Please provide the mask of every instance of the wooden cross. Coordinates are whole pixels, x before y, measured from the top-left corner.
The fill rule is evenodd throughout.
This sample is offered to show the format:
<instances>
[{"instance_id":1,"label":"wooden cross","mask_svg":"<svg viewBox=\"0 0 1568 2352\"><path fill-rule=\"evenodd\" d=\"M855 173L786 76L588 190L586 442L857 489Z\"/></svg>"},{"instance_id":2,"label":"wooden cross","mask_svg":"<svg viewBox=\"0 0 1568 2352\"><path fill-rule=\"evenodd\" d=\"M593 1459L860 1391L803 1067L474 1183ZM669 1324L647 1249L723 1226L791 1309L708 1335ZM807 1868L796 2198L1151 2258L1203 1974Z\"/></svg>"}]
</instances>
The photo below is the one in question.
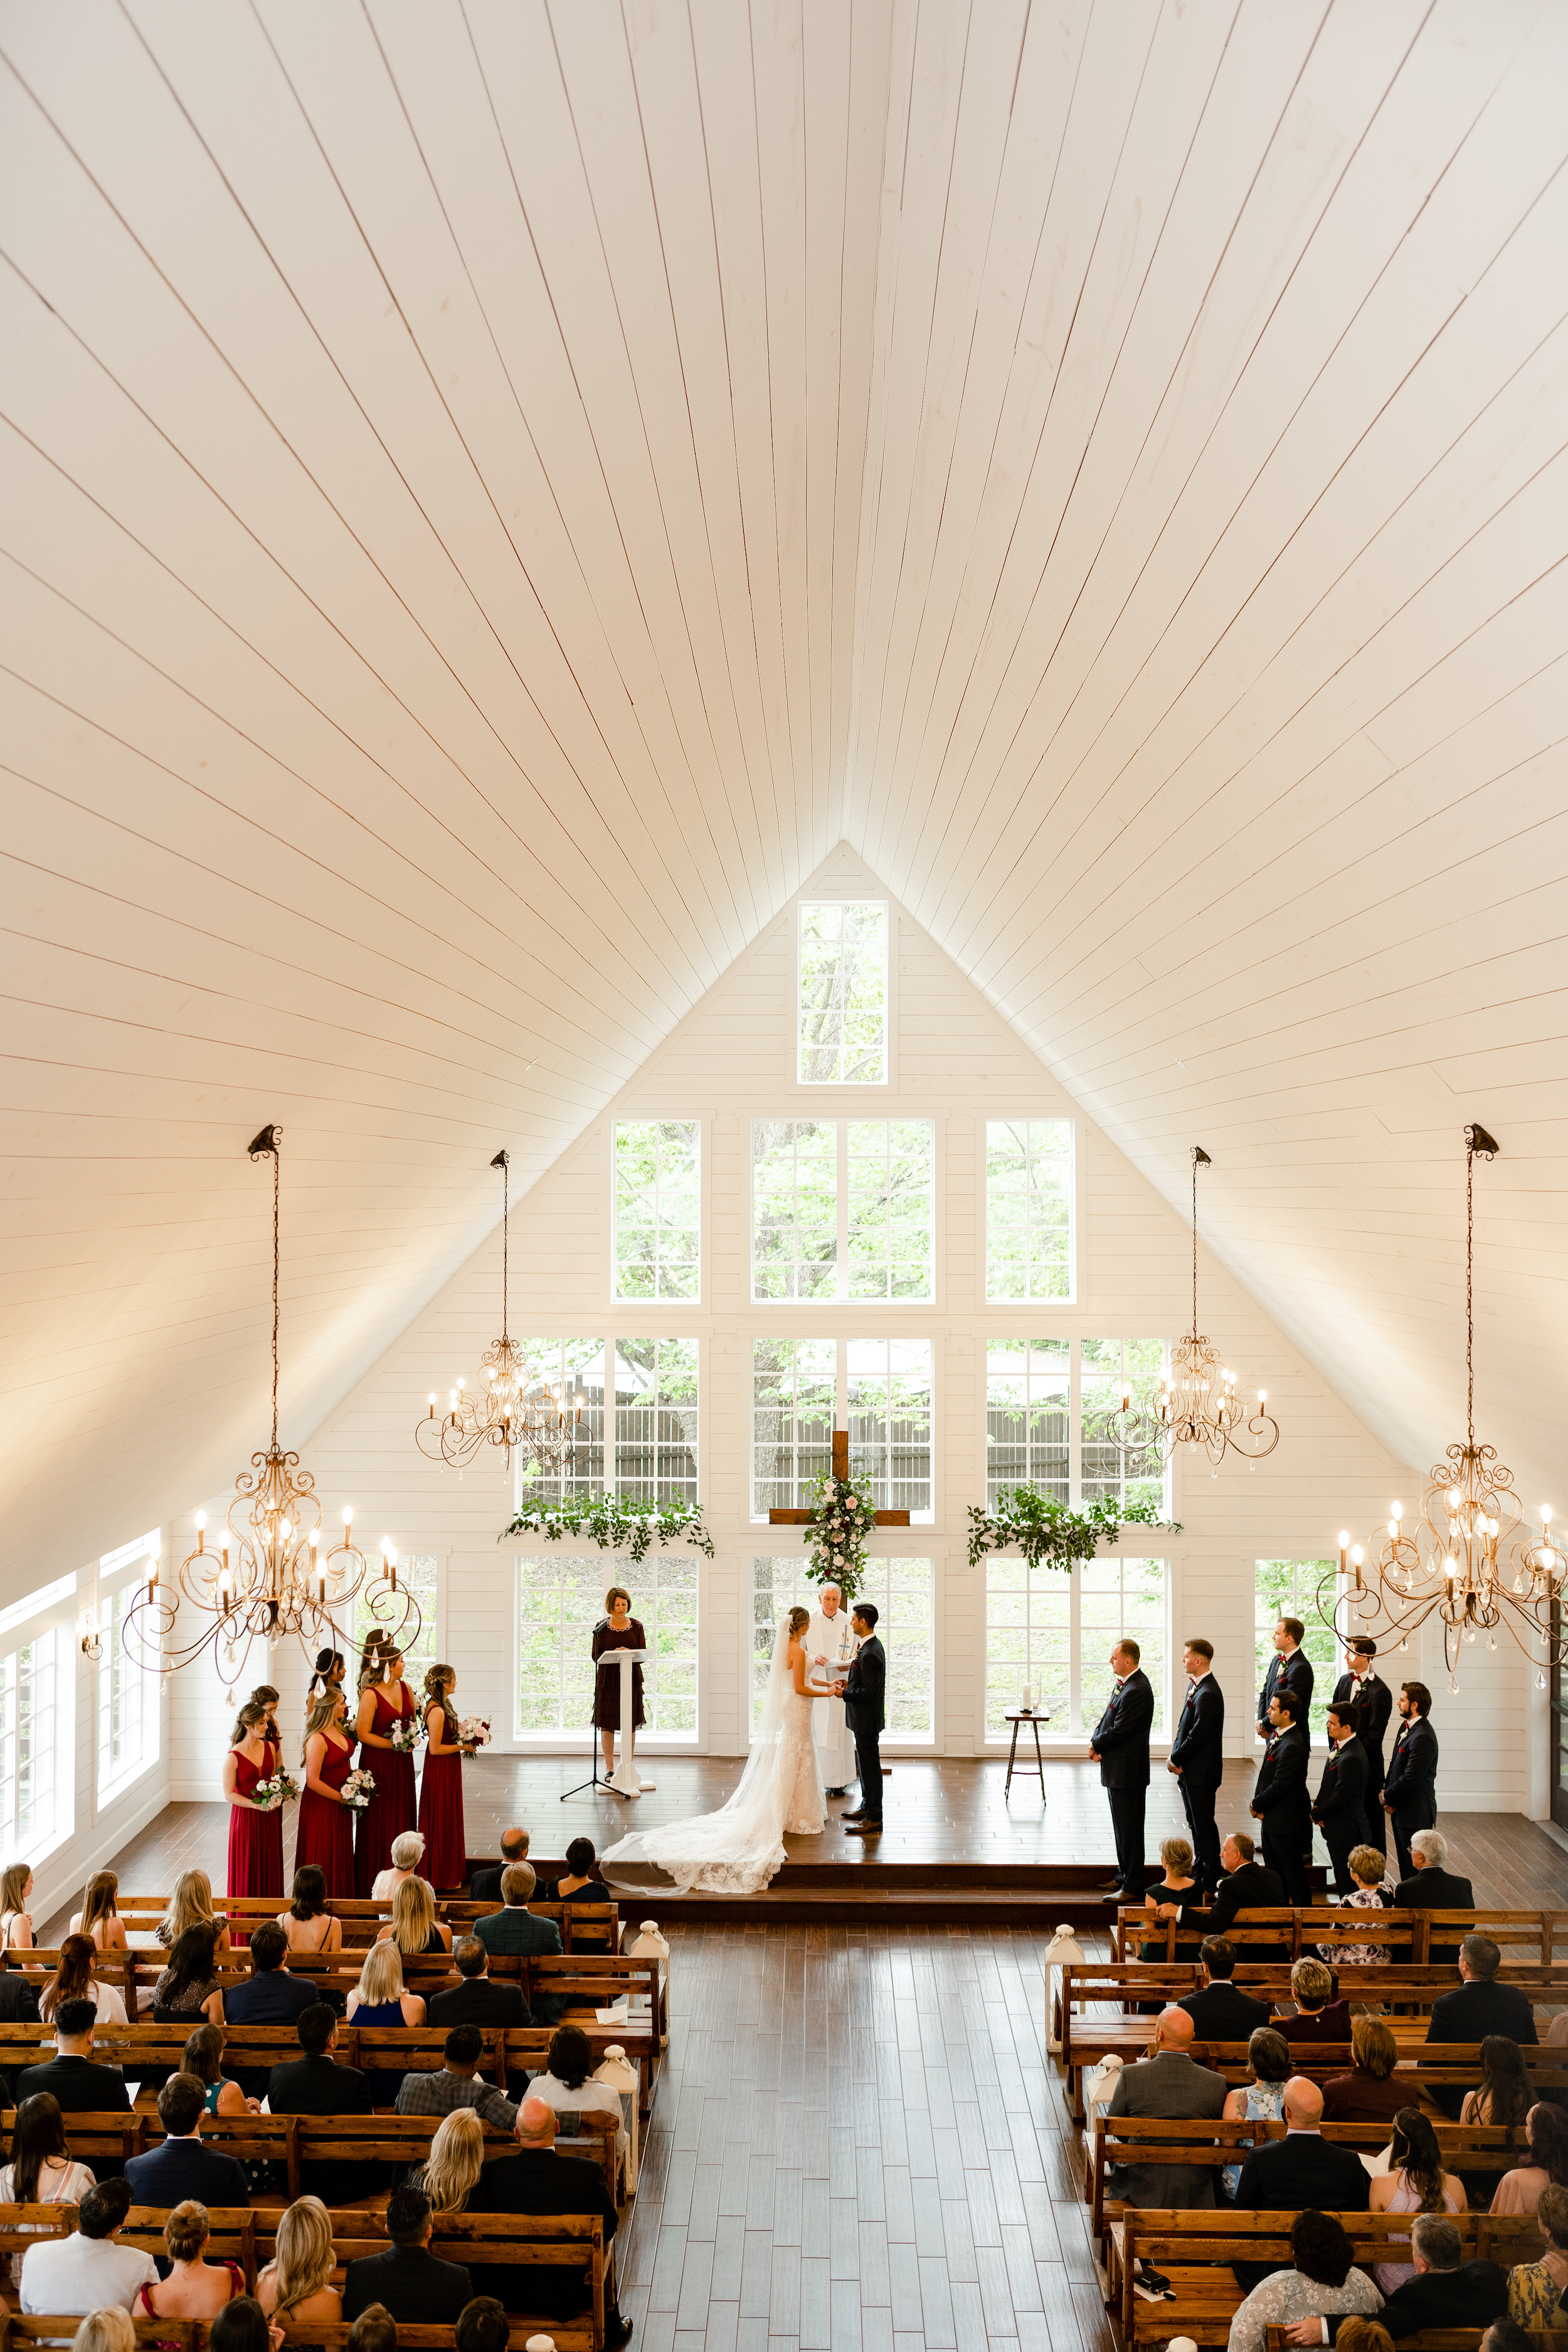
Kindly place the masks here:
<instances>
[{"instance_id":1,"label":"wooden cross","mask_svg":"<svg viewBox=\"0 0 1568 2352\"><path fill-rule=\"evenodd\" d=\"M849 1475L847 1430L835 1429L832 1433L832 1475L837 1481L847 1481ZM805 1509L773 1507L769 1512L770 1523L777 1525L803 1525L810 1520L814 1514ZM870 1515L876 1527L907 1527L911 1523L909 1509L877 1510Z\"/></svg>"}]
</instances>

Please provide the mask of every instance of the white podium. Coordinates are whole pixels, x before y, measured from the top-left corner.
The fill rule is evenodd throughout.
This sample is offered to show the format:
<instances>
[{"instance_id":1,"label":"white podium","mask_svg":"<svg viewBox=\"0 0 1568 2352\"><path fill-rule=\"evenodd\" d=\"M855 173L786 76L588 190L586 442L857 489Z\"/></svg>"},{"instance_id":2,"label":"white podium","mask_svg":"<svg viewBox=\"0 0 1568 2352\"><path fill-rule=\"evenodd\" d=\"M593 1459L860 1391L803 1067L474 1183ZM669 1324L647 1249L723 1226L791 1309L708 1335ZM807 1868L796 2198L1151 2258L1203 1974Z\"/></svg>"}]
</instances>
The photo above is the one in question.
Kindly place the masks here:
<instances>
[{"instance_id":1,"label":"white podium","mask_svg":"<svg viewBox=\"0 0 1568 2352\"><path fill-rule=\"evenodd\" d=\"M634 1699L633 1668L646 1662L651 1654L645 1650L623 1648L613 1653L620 1670L620 1725L616 1767L606 1784L626 1798L634 1798L653 1790L656 1784L640 1777L627 1744L633 1728Z\"/></svg>"}]
</instances>

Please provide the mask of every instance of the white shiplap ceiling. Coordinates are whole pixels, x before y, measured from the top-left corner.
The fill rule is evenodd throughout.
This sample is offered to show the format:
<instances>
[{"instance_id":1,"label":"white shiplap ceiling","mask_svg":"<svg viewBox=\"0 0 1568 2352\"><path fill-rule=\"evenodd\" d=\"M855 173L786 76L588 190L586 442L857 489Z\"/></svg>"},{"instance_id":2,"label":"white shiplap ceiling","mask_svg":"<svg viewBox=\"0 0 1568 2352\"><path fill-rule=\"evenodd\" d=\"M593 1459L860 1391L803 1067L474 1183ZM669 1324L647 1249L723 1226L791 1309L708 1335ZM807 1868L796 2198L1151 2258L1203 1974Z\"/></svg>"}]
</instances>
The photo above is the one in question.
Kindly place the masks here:
<instances>
[{"instance_id":1,"label":"white shiplap ceiling","mask_svg":"<svg viewBox=\"0 0 1568 2352\"><path fill-rule=\"evenodd\" d=\"M1507 1152L1482 1178L1480 1409L1531 1480L1552 1476L1568 1392L1567 626L1568 8L1560 1L776 0L8 0L0 16L0 715L5 772L5 1289L0 1580L73 1563L222 1484L254 1441L263 1389L265 1181L241 1147L267 1118L287 1130L286 1426L302 1436L494 1221L492 1150L537 1173L844 836L1173 1202L1194 1135L1214 1153L1207 1236L1397 1454L1422 1460L1458 1423L1461 1125L1483 1118Z\"/></svg>"}]
</instances>

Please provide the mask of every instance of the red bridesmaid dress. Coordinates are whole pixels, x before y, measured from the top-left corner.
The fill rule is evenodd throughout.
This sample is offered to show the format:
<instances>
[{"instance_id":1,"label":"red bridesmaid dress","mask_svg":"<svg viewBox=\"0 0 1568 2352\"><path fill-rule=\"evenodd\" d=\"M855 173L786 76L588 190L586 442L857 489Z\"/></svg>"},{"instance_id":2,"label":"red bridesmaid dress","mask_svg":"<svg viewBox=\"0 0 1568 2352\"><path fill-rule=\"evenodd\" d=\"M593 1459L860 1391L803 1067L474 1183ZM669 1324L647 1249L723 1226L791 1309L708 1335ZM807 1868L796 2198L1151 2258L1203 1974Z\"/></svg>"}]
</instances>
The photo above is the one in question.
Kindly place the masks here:
<instances>
[{"instance_id":1,"label":"red bridesmaid dress","mask_svg":"<svg viewBox=\"0 0 1568 2352\"><path fill-rule=\"evenodd\" d=\"M261 1813L237 1805L231 1807L227 1860L227 1892L232 1895L282 1896L284 1890L282 1807ZM250 1798L259 1781L271 1776L278 1768L278 1750L267 1743L261 1768L236 1750L237 1794Z\"/></svg>"},{"instance_id":2,"label":"red bridesmaid dress","mask_svg":"<svg viewBox=\"0 0 1568 2352\"><path fill-rule=\"evenodd\" d=\"M300 1804L295 1869L313 1864L323 1870L328 1897L353 1898L355 1893L353 1814L351 1809L322 1798L306 1783L302 1788ZM320 1777L328 1787L340 1791L353 1767L353 1743L339 1748L329 1736Z\"/></svg>"},{"instance_id":3,"label":"red bridesmaid dress","mask_svg":"<svg viewBox=\"0 0 1568 2352\"><path fill-rule=\"evenodd\" d=\"M355 1884L359 1899L369 1899L375 1876L391 1866L391 1844L397 1836L418 1826L415 1764L412 1753L362 1746L359 1758L360 1768L369 1770L376 1784L369 1804L359 1817L355 1839ZM373 1685L375 1706L374 1731L382 1738L389 1737L394 1723L416 1717L417 1706L406 1683L398 1683L396 1706L390 1705L381 1685Z\"/></svg>"},{"instance_id":4,"label":"red bridesmaid dress","mask_svg":"<svg viewBox=\"0 0 1568 2352\"><path fill-rule=\"evenodd\" d=\"M418 1825L426 1841L422 1874L435 1889L451 1889L463 1885L466 1875L466 1842L461 1777L462 1757L458 1751L438 1755L426 1744L420 1790Z\"/></svg>"}]
</instances>

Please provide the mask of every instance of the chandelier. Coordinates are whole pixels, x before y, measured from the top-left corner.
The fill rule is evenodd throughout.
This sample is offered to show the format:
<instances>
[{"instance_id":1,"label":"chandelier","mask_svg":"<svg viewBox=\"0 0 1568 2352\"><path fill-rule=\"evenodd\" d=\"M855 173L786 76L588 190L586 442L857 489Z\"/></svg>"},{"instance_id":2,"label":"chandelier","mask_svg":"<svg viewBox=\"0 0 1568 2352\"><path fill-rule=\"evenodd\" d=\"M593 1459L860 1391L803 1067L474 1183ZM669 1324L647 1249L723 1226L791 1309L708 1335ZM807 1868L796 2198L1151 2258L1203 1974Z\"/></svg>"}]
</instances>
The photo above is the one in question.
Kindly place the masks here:
<instances>
[{"instance_id":1,"label":"chandelier","mask_svg":"<svg viewBox=\"0 0 1568 2352\"><path fill-rule=\"evenodd\" d=\"M1402 1503L1394 1500L1374 1563L1367 1569L1364 1548L1340 1534L1338 1578L1325 1577L1318 1595L1319 1615L1342 1642L1358 1632L1400 1635L1399 1649L1406 1650L1409 1633L1435 1617L1441 1624L1451 1693L1456 1690L1458 1647L1484 1633L1493 1652L1500 1625L1536 1666L1538 1687L1546 1687L1546 1666L1562 1663L1568 1649L1555 1622L1565 1559L1552 1541L1550 1506L1542 1506L1540 1535L1529 1533L1510 1470L1499 1463L1493 1446L1477 1444L1474 1415L1473 1169L1476 1159L1494 1160L1500 1147L1483 1127L1465 1128L1467 1212L1466 1265L1467 1437L1431 1469L1415 1529L1406 1529ZM1335 1599L1324 1605L1331 1583Z\"/></svg>"},{"instance_id":2,"label":"chandelier","mask_svg":"<svg viewBox=\"0 0 1568 2352\"><path fill-rule=\"evenodd\" d=\"M321 1511L311 1474L300 1470L298 1454L281 1448L279 1437L279 1307L280 1253L280 1129L269 1124L247 1147L252 1161L270 1155L273 1163L272 1423L270 1444L237 1475L221 1542L206 1546L206 1512L196 1513L197 1544L176 1570L173 1598L162 1584L156 1553L149 1559L147 1579L126 1612L122 1635L127 1654L143 1668L160 1666L165 1675L193 1663L208 1648L231 1697L247 1675L251 1646L259 1640L269 1650L281 1636L296 1638L307 1660L340 1639L331 1613L363 1595L369 1613L400 1638L416 1638L421 1616L412 1596L398 1588L395 1549L384 1539L377 1573L352 1540L353 1507L343 1507L342 1539L321 1551ZM172 1640L181 1602L194 1612L197 1630L181 1645Z\"/></svg>"},{"instance_id":3,"label":"chandelier","mask_svg":"<svg viewBox=\"0 0 1568 2352\"><path fill-rule=\"evenodd\" d=\"M1258 1391L1258 1410L1249 1415L1236 1391L1234 1371L1220 1366L1216 1353L1198 1329L1197 1171L1213 1161L1202 1146L1192 1149L1192 1267L1193 1318L1191 1334L1172 1344L1170 1371L1162 1377L1158 1404L1133 1410L1131 1382L1124 1380L1118 1419L1121 1427L1111 1442L1125 1457L1154 1455L1163 1468L1178 1447L1200 1448L1217 1472L1228 1449L1254 1464L1271 1453L1279 1441L1279 1424L1266 1411L1267 1391Z\"/></svg>"},{"instance_id":4,"label":"chandelier","mask_svg":"<svg viewBox=\"0 0 1568 2352\"><path fill-rule=\"evenodd\" d=\"M510 1157L503 1148L489 1164L503 1173L502 1255L502 1332L481 1359L482 1385L471 1395L462 1377L449 1391L447 1413L437 1419L436 1391L428 1393L426 1416L416 1425L416 1443L429 1460L463 1471L487 1443L503 1449L508 1472L514 1446L526 1447L542 1477L558 1476L570 1459L581 1423L583 1396L569 1397L568 1384L529 1381L522 1353L509 1335Z\"/></svg>"}]
</instances>

